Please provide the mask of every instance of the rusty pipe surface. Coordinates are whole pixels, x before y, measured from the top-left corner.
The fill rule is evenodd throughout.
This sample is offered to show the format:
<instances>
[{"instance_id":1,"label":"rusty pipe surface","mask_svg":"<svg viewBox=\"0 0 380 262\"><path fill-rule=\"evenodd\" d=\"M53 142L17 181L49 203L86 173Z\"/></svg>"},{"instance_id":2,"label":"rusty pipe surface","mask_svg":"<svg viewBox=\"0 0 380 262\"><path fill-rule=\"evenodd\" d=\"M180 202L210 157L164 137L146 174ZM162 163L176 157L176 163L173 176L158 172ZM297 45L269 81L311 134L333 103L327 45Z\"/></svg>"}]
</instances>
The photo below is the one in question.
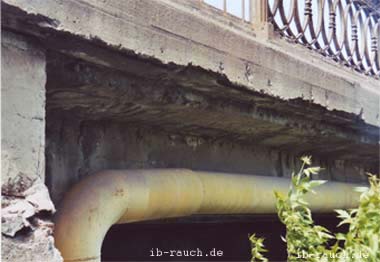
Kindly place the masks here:
<instances>
[{"instance_id":1,"label":"rusty pipe surface","mask_svg":"<svg viewBox=\"0 0 380 262\"><path fill-rule=\"evenodd\" d=\"M274 190L286 193L290 185L290 180L284 178L260 176L204 172L196 172L184 169L148 169L146 170L115 170L103 171L86 178L72 188L66 195L56 217L54 234L56 245L60 251L65 261L100 261L100 253L103 240L108 230L113 224L173 217L179 217L197 214L239 214L272 213L276 212ZM311 209L318 212L328 212L336 208L352 208L358 205L358 194L352 189L357 185L337 182L329 182L317 188L317 195L311 194L307 196Z\"/></svg>"}]
</instances>

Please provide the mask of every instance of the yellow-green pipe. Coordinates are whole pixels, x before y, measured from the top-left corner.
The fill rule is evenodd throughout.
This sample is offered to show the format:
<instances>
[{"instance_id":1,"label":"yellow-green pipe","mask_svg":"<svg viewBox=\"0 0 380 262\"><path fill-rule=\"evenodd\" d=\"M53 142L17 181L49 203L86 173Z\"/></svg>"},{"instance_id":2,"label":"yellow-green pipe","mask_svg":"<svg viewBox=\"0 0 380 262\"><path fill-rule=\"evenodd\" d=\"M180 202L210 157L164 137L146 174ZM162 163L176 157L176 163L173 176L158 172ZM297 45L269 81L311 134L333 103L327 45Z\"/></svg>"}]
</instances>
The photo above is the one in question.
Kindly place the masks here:
<instances>
[{"instance_id":1,"label":"yellow-green pipe","mask_svg":"<svg viewBox=\"0 0 380 262\"><path fill-rule=\"evenodd\" d=\"M65 197L56 217L54 234L56 246L60 251L65 261L100 261L100 253L103 240L108 230L113 224L173 217L189 216L195 214L242 214L275 213L275 205L274 190L285 193L289 190L290 180L282 178L247 175L204 172L196 172L184 169L147 169L145 170L137 170L103 171L88 177L73 187ZM322 212L329 212L336 208L354 208L358 202L358 194L352 188L358 185L335 182L329 182L315 190L318 194L309 194L308 200L313 211Z\"/></svg>"}]
</instances>

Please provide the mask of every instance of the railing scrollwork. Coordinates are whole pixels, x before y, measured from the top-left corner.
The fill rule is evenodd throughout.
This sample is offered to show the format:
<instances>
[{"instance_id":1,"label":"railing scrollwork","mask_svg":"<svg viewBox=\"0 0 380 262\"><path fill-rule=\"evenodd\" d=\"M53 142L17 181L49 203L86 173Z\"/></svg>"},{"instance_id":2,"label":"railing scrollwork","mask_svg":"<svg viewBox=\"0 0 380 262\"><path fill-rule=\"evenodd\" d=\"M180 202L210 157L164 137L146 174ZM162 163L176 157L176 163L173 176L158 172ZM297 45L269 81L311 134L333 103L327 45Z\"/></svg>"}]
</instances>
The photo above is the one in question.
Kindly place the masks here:
<instances>
[{"instance_id":1,"label":"railing scrollwork","mask_svg":"<svg viewBox=\"0 0 380 262\"><path fill-rule=\"evenodd\" d=\"M268 5L270 19L278 30L286 37L317 51L323 55L328 56L356 70L369 75L380 76L379 42L380 30L380 15L378 11L371 8L366 2L359 0L306 0L302 1L294 0L269 0ZM302 7L303 13L299 12Z\"/></svg>"},{"instance_id":2,"label":"railing scrollwork","mask_svg":"<svg viewBox=\"0 0 380 262\"><path fill-rule=\"evenodd\" d=\"M375 8L368 3L369 0L248 0L221 0L220 8L225 14L229 13L234 15L240 17L243 22L251 24L258 34L262 30L268 30L267 24L273 23L275 29L285 37L296 43L301 44L355 70L371 76L380 77L380 10ZM218 2L215 0L199 0L210 4ZM235 13L229 12L228 6L235 7ZM236 7L239 3L241 7L241 12L236 12ZM256 35L260 36L268 36L268 32ZM245 14L248 9L250 14Z\"/></svg>"}]
</instances>

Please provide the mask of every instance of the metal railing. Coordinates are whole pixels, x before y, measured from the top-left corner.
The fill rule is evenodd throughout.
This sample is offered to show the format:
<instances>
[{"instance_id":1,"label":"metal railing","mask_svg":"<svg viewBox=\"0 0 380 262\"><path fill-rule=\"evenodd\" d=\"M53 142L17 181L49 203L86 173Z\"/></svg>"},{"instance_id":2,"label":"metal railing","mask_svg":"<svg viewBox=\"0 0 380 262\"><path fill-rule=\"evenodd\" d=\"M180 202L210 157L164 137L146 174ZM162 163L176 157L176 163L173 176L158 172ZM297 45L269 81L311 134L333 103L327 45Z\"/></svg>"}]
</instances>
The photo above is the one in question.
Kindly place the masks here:
<instances>
[{"instance_id":1,"label":"metal railing","mask_svg":"<svg viewBox=\"0 0 380 262\"><path fill-rule=\"evenodd\" d=\"M285 37L296 43L301 44L320 53L325 56L330 57L336 61L365 74L380 77L380 11L373 8L366 1L360 0L229 0L202 0L201 2L208 4L219 2L219 6L213 5L227 13L231 13L239 17L244 21L251 23L256 30L268 30L265 24L270 23L274 24L274 29L278 31ZM228 6L228 5L240 3L241 11L241 15L238 15L235 7L235 13L229 12Z\"/></svg>"}]
</instances>

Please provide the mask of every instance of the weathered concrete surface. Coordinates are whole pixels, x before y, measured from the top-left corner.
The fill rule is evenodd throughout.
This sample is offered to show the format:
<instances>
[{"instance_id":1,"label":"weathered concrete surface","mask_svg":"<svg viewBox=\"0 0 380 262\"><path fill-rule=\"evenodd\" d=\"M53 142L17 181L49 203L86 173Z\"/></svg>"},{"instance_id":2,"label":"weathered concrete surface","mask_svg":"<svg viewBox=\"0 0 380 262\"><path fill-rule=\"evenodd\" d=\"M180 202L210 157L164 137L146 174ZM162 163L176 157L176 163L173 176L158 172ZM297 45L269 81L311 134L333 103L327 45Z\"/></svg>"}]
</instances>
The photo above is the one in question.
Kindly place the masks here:
<instances>
[{"instance_id":1,"label":"weathered concrete surface","mask_svg":"<svg viewBox=\"0 0 380 262\"><path fill-rule=\"evenodd\" d=\"M55 210L44 182L45 174L45 88L46 78L44 53L28 39L3 31L2 36L2 133L1 141L2 147L2 261L61 261L59 253L54 247L51 234L52 228L50 217Z\"/></svg>"},{"instance_id":2,"label":"weathered concrete surface","mask_svg":"<svg viewBox=\"0 0 380 262\"><path fill-rule=\"evenodd\" d=\"M323 153L338 158L371 161L378 166L379 116L379 81L354 72L302 47L288 43L278 38L267 41L256 37L251 28L230 18L216 15L214 10L210 8L199 10L192 1L169 0L161 1L52 1L47 5L39 1L5 0L3 5L6 10L3 19L3 26L37 36L51 49L83 60L78 62L64 61L56 67L53 56L51 66L52 83L48 89L48 109L68 111L88 119L117 119L121 121L142 121L194 131L199 127L212 136L223 131L241 140L248 140L268 146L284 148L291 146L300 152ZM153 95L146 100L144 93ZM81 18L84 12L87 19ZM58 78L62 80L54 82Z\"/></svg>"},{"instance_id":3,"label":"weathered concrete surface","mask_svg":"<svg viewBox=\"0 0 380 262\"><path fill-rule=\"evenodd\" d=\"M82 177L102 169L176 167L225 172L248 173L259 175L286 176L297 166L297 157L306 152L317 156L315 164L327 168L320 177L343 181L362 181L365 171L377 171L379 164L379 81L354 72L304 48L277 38L267 40L259 38L251 27L226 16L214 16L217 12L211 8L199 9L198 1L172 0L106 0L102 1L92 0L2 0L2 27L37 39L44 48L48 49L47 68L47 122L46 139L47 173L46 182L56 205L71 185ZM27 241L50 261L59 260L50 237L49 217L53 210L47 200L43 208L32 205L24 192L16 200L13 195L8 199L5 230L3 236L9 260L20 258L10 250L21 253ZM6 187L11 192L21 192L32 184L35 178L27 172L24 187ZM24 72L18 67L15 79L23 78ZM30 132L30 125L13 130ZM33 122L29 109L24 120ZM16 179L8 185L21 185ZM35 132L41 132L42 128L38 126ZM42 75L36 74L34 81Z\"/></svg>"},{"instance_id":4,"label":"weathered concrete surface","mask_svg":"<svg viewBox=\"0 0 380 262\"><path fill-rule=\"evenodd\" d=\"M229 17L219 15L211 8L199 9L198 1L169 0L113 1L73 1L53 0L47 5L45 1L3 0L3 27L34 36L51 51L48 60L47 110L52 119L71 116L79 119L110 123L121 122L159 129L168 134L190 135L197 138L244 143L291 155L309 153L335 163L344 170L351 165L360 174L365 170L377 170L379 158L379 81L350 70L304 48L277 38L267 40L257 37L252 28ZM81 154L92 156L74 145L80 128L74 128L71 132L69 125L58 133L73 132L72 143L68 145L56 141L56 132L47 131L56 149L47 152L54 157L60 157L62 162L49 166L75 177L84 174L82 167L87 165L90 171L97 163L87 164ZM75 169L72 174L67 169L73 160L70 153L79 152ZM50 179L63 182L63 191L71 182L52 173ZM112 161L108 161L107 168L119 167ZM344 171L342 180L352 171ZM91 133L87 139L93 139Z\"/></svg>"},{"instance_id":5,"label":"weathered concrete surface","mask_svg":"<svg viewBox=\"0 0 380 262\"><path fill-rule=\"evenodd\" d=\"M104 57L83 49L75 49L66 42L64 46L53 42L58 33L65 33L85 39L92 40L122 52L132 52L139 55L154 58L166 64L172 63L184 66L189 64L222 74L231 82L248 90L265 93L286 101L300 99L323 107L330 111L341 111L351 114L369 125L378 126L380 122L379 113L379 82L349 69L300 46L295 45L278 38L267 41L256 36L254 31L247 25L242 24L229 17L223 17L211 8L199 8L199 1L167 0L115 1L111 0L103 1L90 0L78 1L72 0L66 1L60 0L50 1L48 5L43 1L13 0L2 0L8 8L3 22L4 26L40 37L54 48L59 49L74 56L109 67L123 69L129 65L115 63L109 56ZM30 19L24 19L29 13Z\"/></svg>"},{"instance_id":6,"label":"weathered concrete surface","mask_svg":"<svg viewBox=\"0 0 380 262\"><path fill-rule=\"evenodd\" d=\"M110 120L145 124L172 132L241 142L274 148L300 154L305 153L337 159L349 160L376 166L379 158L378 129L364 124L343 114L332 113L325 109L297 100L290 102L285 102L265 94L244 92L224 79L200 69L174 66L167 67L145 63L141 60L122 58L133 69L127 73L95 65L65 56L49 53L48 58L47 106L48 112L62 111L89 120L112 119ZM145 76L135 72L144 72L150 70Z\"/></svg>"},{"instance_id":7,"label":"weathered concrete surface","mask_svg":"<svg viewBox=\"0 0 380 262\"><path fill-rule=\"evenodd\" d=\"M16 262L33 261L31 262L50 261L55 262L62 261L60 254L54 246L54 240L52 235L53 227L51 220L51 214L55 212L54 206L50 199L48 191L45 185L39 181L27 190L20 196L16 198L12 196L2 196L2 261Z\"/></svg>"},{"instance_id":8,"label":"weathered concrete surface","mask_svg":"<svg viewBox=\"0 0 380 262\"><path fill-rule=\"evenodd\" d=\"M283 151L245 142L237 142L229 136L222 137L191 135L187 132L181 134L176 130L168 131L159 126L149 126L131 122L122 122L115 120L88 120L77 118L72 114L62 114L62 112L48 112L47 131L47 146L46 150L47 162L47 184L49 188L54 202L58 205L64 194L71 186L84 177L105 169L175 168L187 168L195 170L236 173L270 176L289 177L292 170L299 168L298 155L290 150ZM315 157L313 163L325 168L318 177L324 179L352 182L359 182L366 181L365 171L369 171L367 166L363 164L346 160L337 161L336 159L327 157L323 158Z\"/></svg>"},{"instance_id":9,"label":"weathered concrete surface","mask_svg":"<svg viewBox=\"0 0 380 262\"><path fill-rule=\"evenodd\" d=\"M181 67L174 65L166 66L147 60L123 56L114 58L128 65L128 71L119 71L53 52L47 54L47 182L54 202L58 204L65 191L82 177L104 169L151 168L161 168L180 167L189 169L277 176L289 176L292 169L296 168L298 156L311 153L318 161L314 162L326 168L321 177L334 180L356 182L365 180L365 171L377 172L379 158L377 129L348 118L344 114L332 113L299 101L284 102L264 94L252 94L243 91L219 76L198 68Z\"/></svg>"},{"instance_id":10,"label":"weathered concrete surface","mask_svg":"<svg viewBox=\"0 0 380 262\"><path fill-rule=\"evenodd\" d=\"M35 180L39 178L43 183L45 174L44 165L45 167L44 156L45 138L44 134L45 126L45 85L46 81L45 64L45 56L39 49L35 48L15 35L4 32L2 42L2 122L2 157L3 161L2 170L2 192L6 194L11 194L16 195L31 186Z\"/></svg>"}]
</instances>

